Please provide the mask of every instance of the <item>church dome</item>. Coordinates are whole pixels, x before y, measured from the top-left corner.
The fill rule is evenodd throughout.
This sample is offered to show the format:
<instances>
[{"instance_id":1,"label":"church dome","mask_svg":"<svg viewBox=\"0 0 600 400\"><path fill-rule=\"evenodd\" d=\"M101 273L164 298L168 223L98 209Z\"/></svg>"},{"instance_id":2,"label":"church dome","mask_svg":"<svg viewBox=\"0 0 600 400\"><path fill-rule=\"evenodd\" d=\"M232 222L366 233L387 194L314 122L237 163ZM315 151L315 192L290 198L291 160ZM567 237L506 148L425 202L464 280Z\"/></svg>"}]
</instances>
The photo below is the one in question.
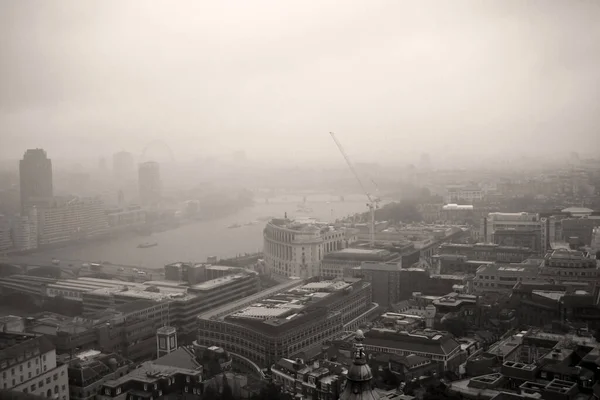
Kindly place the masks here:
<instances>
[{"instance_id":1,"label":"church dome","mask_svg":"<svg viewBox=\"0 0 600 400\"><path fill-rule=\"evenodd\" d=\"M379 400L380 396L376 392L373 387L372 380L373 377L372 372L367 362L367 358L362 343L364 339L364 335L362 331L358 330L355 335L354 354L354 359L353 364L348 371L346 381L345 387L339 399L340 400Z\"/></svg>"}]
</instances>

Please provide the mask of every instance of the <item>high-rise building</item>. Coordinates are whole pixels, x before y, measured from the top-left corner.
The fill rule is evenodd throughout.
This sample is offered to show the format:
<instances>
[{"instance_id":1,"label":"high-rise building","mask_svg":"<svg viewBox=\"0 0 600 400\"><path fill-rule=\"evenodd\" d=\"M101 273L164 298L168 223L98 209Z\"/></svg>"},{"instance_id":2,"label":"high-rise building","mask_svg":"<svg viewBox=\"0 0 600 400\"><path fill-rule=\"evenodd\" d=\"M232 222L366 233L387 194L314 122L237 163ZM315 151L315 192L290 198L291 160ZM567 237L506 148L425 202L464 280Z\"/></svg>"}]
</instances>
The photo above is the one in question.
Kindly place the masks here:
<instances>
[{"instance_id":1,"label":"high-rise building","mask_svg":"<svg viewBox=\"0 0 600 400\"><path fill-rule=\"evenodd\" d=\"M125 151L114 153L112 161L112 166L113 172L116 177L120 179L128 179L134 177L135 169L134 159L132 154Z\"/></svg>"},{"instance_id":2,"label":"high-rise building","mask_svg":"<svg viewBox=\"0 0 600 400\"><path fill-rule=\"evenodd\" d=\"M46 200L53 197L52 163L43 149L30 149L25 152L23 159L20 162L19 168L20 176L20 186L21 208L22 214L32 204L39 200Z\"/></svg>"},{"instance_id":3,"label":"high-rise building","mask_svg":"<svg viewBox=\"0 0 600 400\"><path fill-rule=\"evenodd\" d=\"M11 249L13 246L13 241L11 235L11 225L8 219L0 213L0 252Z\"/></svg>"},{"instance_id":4,"label":"high-rise building","mask_svg":"<svg viewBox=\"0 0 600 400\"><path fill-rule=\"evenodd\" d=\"M19 216L14 223L12 235L13 243L16 250L31 250L37 248L38 244L38 211L36 207L31 207L26 211L26 215Z\"/></svg>"},{"instance_id":5,"label":"high-rise building","mask_svg":"<svg viewBox=\"0 0 600 400\"><path fill-rule=\"evenodd\" d=\"M150 161L140 164L138 172L139 195L141 205L148 206L156 205L160 202L161 194L161 189L160 168L157 162Z\"/></svg>"},{"instance_id":6,"label":"high-rise building","mask_svg":"<svg viewBox=\"0 0 600 400\"><path fill-rule=\"evenodd\" d=\"M69 400L69 394L67 364L58 364L55 347L46 336L33 334L1 332L0 337L0 388L47 397L60 400Z\"/></svg>"}]
</instances>

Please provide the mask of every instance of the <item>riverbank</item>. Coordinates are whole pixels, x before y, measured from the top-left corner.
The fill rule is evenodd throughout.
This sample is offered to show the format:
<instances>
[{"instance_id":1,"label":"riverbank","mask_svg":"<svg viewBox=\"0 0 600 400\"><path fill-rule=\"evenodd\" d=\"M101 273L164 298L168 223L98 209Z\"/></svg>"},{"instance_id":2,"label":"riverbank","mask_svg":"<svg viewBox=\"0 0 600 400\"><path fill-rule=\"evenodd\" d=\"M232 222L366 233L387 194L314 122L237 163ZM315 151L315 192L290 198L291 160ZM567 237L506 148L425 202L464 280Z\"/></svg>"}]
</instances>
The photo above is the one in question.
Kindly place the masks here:
<instances>
[{"instance_id":1,"label":"riverbank","mask_svg":"<svg viewBox=\"0 0 600 400\"><path fill-rule=\"evenodd\" d=\"M282 217L287 213L290 218L297 216L306 216L306 213L296 213L296 202L285 204L257 204L225 217L219 217L192 221L182 224L177 228L161 232L154 232L144 237L134 232L108 236L102 239L66 245L60 248L48 249L38 249L27 258L35 259L42 263L47 263L54 259L87 262L91 260L108 261L114 265L127 265L151 269L159 269L170 263L181 261L190 262L206 262L207 258L213 256L219 259L227 259L240 254L261 252L263 245L263 231L265 222L252 225L244 225L246 222L258 220L266 216ZM347 198L346 202L333 204L321 203L308 204L314 211L309 215L325 221L334 221L337 216L344 216L364 210L364 202L350 202ZM142 249L137 247L142 242L157 243L157 246ZM235 229L226 228L235 223L243 226ZM10 256L3 261L10 263ZM19 263L17 255L15 263Z\"/></svg>"}]
</instances>

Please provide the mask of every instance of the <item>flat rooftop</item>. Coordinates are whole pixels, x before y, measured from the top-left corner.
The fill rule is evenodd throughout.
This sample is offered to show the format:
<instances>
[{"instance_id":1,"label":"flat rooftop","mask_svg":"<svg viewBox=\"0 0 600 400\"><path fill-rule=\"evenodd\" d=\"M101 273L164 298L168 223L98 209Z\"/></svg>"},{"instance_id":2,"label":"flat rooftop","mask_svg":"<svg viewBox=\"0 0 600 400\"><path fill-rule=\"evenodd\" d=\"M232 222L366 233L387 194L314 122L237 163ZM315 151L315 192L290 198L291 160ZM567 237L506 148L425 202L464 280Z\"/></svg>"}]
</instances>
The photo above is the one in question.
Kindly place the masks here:
<instances>
[{"instance_id":1,"label":"flat rooftop","mask_svg":"<svg viewBox=\"0 0 600 400\"><path fill-rule=\"evenodd\" d=\"M270 297L248 306L233 313L226 317L229 320L236 320L240 322L251 321L262 322L263 326L281 326L304 315L307 307L312 306L341 292L352 287L352 284L359 283L361 280L354 280L350 283L338 280L326 281L314 282L301 286L290 289L288 291L277 293ZM364 281L363 284L369 284Z\"/></svg>"},{"instance_id":2,"label":"flat rooftop","mask_svg":"<svg viewBox=\"0 0 600 400\"><path fill-rule=\"evenodd\" d=\"M198 318L205 319L210 319L219 316L224 316L240 308L244 307L244 305L251 304L285 290L301 285L303 281L299 279L290 279L290 280L247 297L240 299L198 315Z\"/></svg>"},{"instance_id":3,"label":"flat rooftop","mask_svg":"<svg viewBox=\"0 0 600 400\"><path fill-rule=\"evenodd\" d=\"M478 268L476 273L479 275L484 273L499 274L520 274L537 275L539 271L539 268L537 264L518 263L504 264L499 264L495 263L493 264L483 264Z\"/></svg>"},{"instance_id":4,"label":"flat rooftop","mask_svg":"<svg viewBox=\"0 0 600 400\"><path fill-rule=\"evenodd\" d=\"M386 261L397 258L400 258L400 254L391 252L385 249L376 249L354 248L348 248L329 253L324 256L324 260L344 260L367 261Z\"/></svg>"},{"instance_id":5,"label":"flat rooftop","mask_svg":"<svg viewBox=\"0 0 600 400\"><path fill-rule=\"evenodd\" d=\"M224 286L233 282L253 277L248 273L241 273L239 274L229 275L218 278L190 286L193 291L207 291L215 289Z\"/></svg>"}]
</instances>

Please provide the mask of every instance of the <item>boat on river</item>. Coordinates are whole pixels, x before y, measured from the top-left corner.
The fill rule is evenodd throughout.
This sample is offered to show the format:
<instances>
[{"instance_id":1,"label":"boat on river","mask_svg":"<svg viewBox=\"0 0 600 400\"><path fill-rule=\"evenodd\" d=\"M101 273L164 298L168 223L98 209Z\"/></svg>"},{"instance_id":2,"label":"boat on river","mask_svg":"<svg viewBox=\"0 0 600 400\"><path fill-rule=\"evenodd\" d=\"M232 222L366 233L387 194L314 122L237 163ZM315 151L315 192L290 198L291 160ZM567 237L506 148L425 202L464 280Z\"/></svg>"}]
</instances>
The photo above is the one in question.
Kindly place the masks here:
<instances>
[{"instance_id":1,"label":"boat on river","mask_svg":"<svg viewBox=\"0 0 600 400\"><path fill-rule=\"evenodd\" d=\"M147 242L140 244L136 247L141 248L147 248L154 247L158 245L158 243L154 242L153 243Z\"/></svg>"}]
</instances>

